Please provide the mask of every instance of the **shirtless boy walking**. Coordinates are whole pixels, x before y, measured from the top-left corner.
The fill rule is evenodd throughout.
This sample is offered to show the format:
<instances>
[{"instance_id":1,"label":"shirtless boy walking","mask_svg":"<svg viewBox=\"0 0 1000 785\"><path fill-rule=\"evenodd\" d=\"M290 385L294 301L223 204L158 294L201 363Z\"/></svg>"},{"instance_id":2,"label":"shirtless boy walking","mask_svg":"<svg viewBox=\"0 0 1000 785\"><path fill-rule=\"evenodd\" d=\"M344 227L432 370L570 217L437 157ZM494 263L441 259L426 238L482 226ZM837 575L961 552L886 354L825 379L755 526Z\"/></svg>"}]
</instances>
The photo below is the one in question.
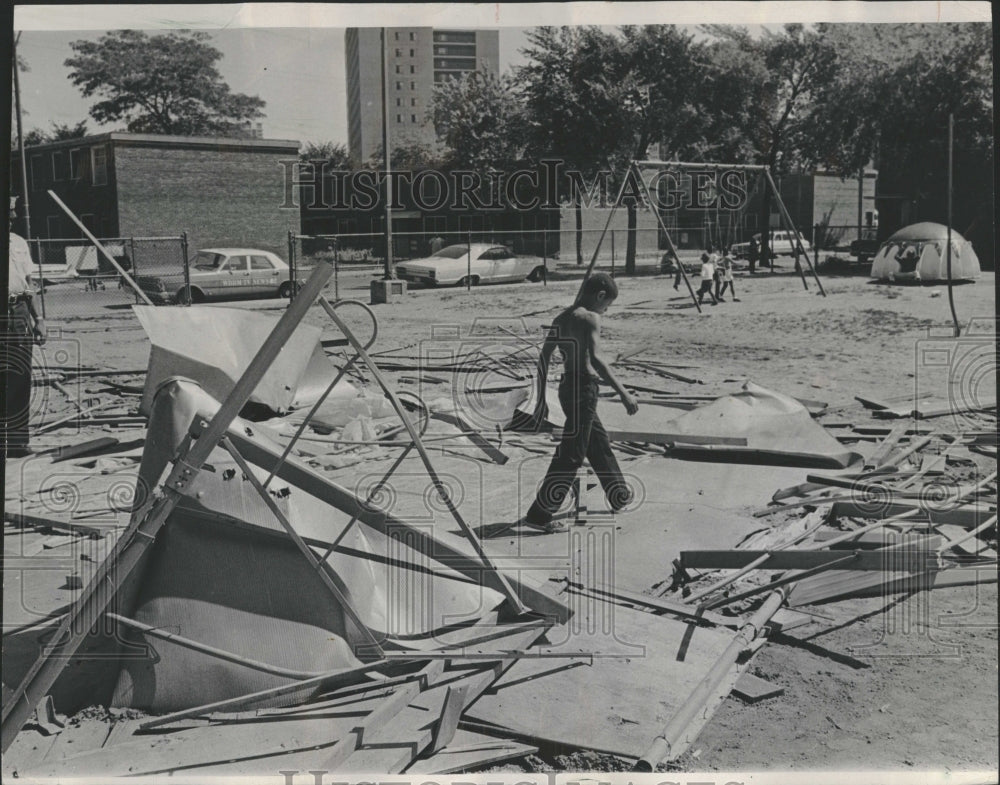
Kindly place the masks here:
<instances>
[{"instance_id":1,"label":"shirtless boy walking","mask_svg":"<svg viewBox=\"0 0 1000 785\"><path fill-rule=\"evenodd\" d=\"M600 318L617 296L618 292L614 279L604 273L595 273L584 282L578 302L557 315L542 348L538 364L536 422L545 417L545 388L549 363L553 352L558 348L563 357L564 373L557 393L566 418L562 437L534 501L523 520L527 524L552 532L564 530L565 525L553 520L585 459L589 461L602 486L611 509L618 512L632 501L632 492L623 478L606 431L597 415L598 382L601 378L613 387L631 416L638 410L638 403L621 385L600 355Z\"/></svg>"}]
</instances>

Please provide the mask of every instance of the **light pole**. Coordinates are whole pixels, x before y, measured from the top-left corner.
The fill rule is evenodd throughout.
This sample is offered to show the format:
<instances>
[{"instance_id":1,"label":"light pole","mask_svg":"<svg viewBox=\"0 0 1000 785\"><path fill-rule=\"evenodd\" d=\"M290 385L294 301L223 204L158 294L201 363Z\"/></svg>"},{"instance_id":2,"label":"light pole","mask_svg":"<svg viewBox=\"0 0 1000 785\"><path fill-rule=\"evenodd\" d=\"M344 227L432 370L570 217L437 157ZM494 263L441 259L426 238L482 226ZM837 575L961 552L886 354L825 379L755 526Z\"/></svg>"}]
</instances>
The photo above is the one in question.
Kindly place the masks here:
<instances>
[{"instance_id":1,"label":"light pole","mask_svg":"<svg viewBox=\"0 0 1000 785\"><path fill-rule=\"evenodd\" d=\"M385 182L384 198L385 250L383 275L381 279L372 279L370 286L370 303L384 303L401 299L406 290L406 281L395 279L393 271L392 226L391 206L393 198L390 161L391 157L389 126L388 54L388 30L383 27L380 32L381 46L381 80L383 151Z\"/></svg>"},{"instance_id":2,"label":"light pole","mask_svg":"<svg viewBox=\"0 0 1000 785\"><path fill-rule=\"evenodd\" d=\"M392 217L391 213L392 193L392 187L390 173L390 163L391 157L389 127L388 121L389 117L388 64L387 66L388 52L387 30L384 26L381 30L381 57L382 122L383 138L383 153L385 173L385 236L386 248L384 270L384 277L387 281L393 278L392 259Z\"/></svg>"}]
</instances>

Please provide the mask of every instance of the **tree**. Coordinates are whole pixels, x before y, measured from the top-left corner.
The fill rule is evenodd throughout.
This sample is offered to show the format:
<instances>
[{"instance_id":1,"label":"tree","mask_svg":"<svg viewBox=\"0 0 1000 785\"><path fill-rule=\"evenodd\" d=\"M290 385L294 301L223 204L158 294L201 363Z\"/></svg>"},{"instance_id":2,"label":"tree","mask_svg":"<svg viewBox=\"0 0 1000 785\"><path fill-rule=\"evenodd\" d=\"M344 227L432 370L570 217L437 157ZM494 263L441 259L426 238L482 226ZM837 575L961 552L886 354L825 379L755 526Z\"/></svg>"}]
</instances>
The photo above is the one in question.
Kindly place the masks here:
<instances>
[{"instance_id":1,"label":"tree","mask_svg":"<svg viewBox=\"0 0 1000 785\"><path fill-rule=\"evenodd\" d=\"M955 227L973 241L983 258L993 257L993 86L991 29L985 24L898 25L819 25L818 30L836 53L830 77L817 93L815 106L805 129L803 150L810 161L849 176L874 160L879 168L880 190L904 196L904 201L919 207L921 219L946 221L947 145L948 115L954 115ZM907 214L901 207L895 221L907 221Z\"/></svg>"},{"instance_id":2,"label":"tree","mask_svg":"<svg viewBox=\"0 0 1000 785\"><path fill-rule=\"evenodd\" d=\"M607 169L623 139L631 137L627 104L637 93L634 80L627 79L627 58L619 37L594 27L540 27L527 34L530 46L522 51L529 61L515 72L525 110L527 155L532 159L559 159L567 171L575 171L591 182L598 173ZM582 194L578 183L567 179L563 189L569 191L576 219L576 261L582 266Z\"/></svg>"},{"instance_id":3,"label":"tree","mask_svg":"<svg viewBox=\"0 0 1000 785\"><path fill-rule=\"evenodd\" d=\"M767 31L759 38L753 38L745 28L715 25L704 28L714 39L709 51L713 63L707 84L710 106L706 116L715 126L709 133L716 140L724 140L758 164L764 164L777 173L791 170L801 163L800 146L816 90L829 76L834 56L829 40L816 31L799 24L787 24L780 33ZM761 258L768 259L768 230L770 219L770 190L764 187L761 208L762 241Z\"/></svg>"},{"instance_id":4,"label":"tree","mask_svg":"<svg viewBox=\"0 0 1000 785\"><path fill-rule=\"evenodd\" d=\"M74 125L53 123L52 130L48 132L35 128L27 132L24 136L25 147L60 141L82 138L88 135L88 131L86 121L80 121Z\"/></svg>"},{"instance_id":5,"label":"tree","mask_svg":"<svg viewBox=\"0 0 1000 785\"><path fill-rule=\"evenodd\" d=\"M705 78L705 47L694 41L694 37L673 26L649 25L640 27L622 27L624 54L619 82L625 92L620 109L631 125L616 152L616 171L626 171L630 161L645 158L649 144L658 142L666 152L664 157L682 160L701 160L708 148L703 111L700 106ZM635 274L637 203L629 199L626 204L628 227L625 266L626 274Z\"/></svg>"},{"instance_id":6,"label":"tree","mask_svg":"<svg viewBox=\"0 0 1000 785\"><path fill-rule=\"evenodd\" d=\"M446 149L443 163L449 168L483 172L493 169L511 169L520 161L523 148L523 115L510 76L499 77L489 72L474 71L436 85L429 114L438 135Z\"/></svg>"},{"instance_id":7,"label":"tree","mask_svg":"<svg viewBox=\"0 0 1000 785\"><path fill-rule=\"evenodd\" d=\"M258 97L233 93L214 66L223 54L207 43L210 37L207 33L185 31L149 36L140 31L122 30L106 34L97 41L78 40L69 44L77 55L66 60L65 65L71 69L70 78L85 97L98 96L102 98L90 108L90 116L100 124L124 121L129 131L181 135L236 135L250 122L263 116L264 101Z\"/></svg>"},{"instance_id":8,"label":"tree","mask_svg":"<svg viewBox=\"0 0 1000 785\"><path fill-rule=\"evenodd\" d=\"M306 142L299 151L299 161L304 162L326 162L328 170L347 170L352 168L349 152L344 144L330 141L323 142Z\"/></svg>"}]
</instances>

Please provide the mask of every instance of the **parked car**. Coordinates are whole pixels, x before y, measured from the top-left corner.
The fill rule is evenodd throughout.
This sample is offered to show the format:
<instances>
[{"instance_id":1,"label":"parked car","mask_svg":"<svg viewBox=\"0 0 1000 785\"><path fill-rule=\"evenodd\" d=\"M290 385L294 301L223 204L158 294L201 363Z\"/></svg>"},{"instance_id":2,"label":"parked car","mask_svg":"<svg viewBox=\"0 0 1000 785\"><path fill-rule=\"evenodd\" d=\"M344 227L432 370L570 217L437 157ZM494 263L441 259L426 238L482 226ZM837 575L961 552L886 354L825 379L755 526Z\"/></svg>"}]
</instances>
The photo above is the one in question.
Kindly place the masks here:
<instances>
[{"instance_id":1,"label":"parked car","mask_svg":"<svg viewBox=\"0 0 1000 785\"><path fill-rule=\"evenodd\" d=\"M289 266L278 256L267 251L245 248L210 248L199 250L190 263L190 290L188 290L183 272L171 271L159 274L151 273L138 276L137 282L150 299L156 302L197 302L255 297L289 297L292 291Z\"/></svg>"},{"instance_id":2,"label":"parked car","mask_svg":"<svg viewBox=\"0 0 1000 785\"><path fill-rule=\"evenodd\" d=\"M775 231L770 234L770 246L772 255L777 256L786 255L791 256L795 255L796 243L793 233L786 231ZM748 257L750 242L732 244L731 253L734 257L743 259ZM807 253L812 253L811 243L805 237L801 237L802 246ZM755 234L754 238L758 241L758 249L760 246L761 234Z\"/></svg>"},{"instance_id":3,"label":"parked car","mask_svg":"<svg viewBox=\"0 0 1000 785\"><path fill-rule=\"evenodd\" d=\"M395 264L395 272L398 277L411 282L433 285L466 285L466 279L471 277L471 284L476 285L481 283L525 280L540 281L545 275L544 259L532 256L517 256L503 245L480 244L472 243L470 260L470 245L460 244L447 246L427 257Z\"/></svg>"},{"instance_id":4,"label":"parked car","mask_svg":"<svg viewBox=\"0 0 1000 785\"><path fill-rule=\"evenodd\" d=\"M860 264L864 264L872 260L878 252L881 244L877 238L877 229L863 229L862 237L851 242L849 247L850 255L857 258L857 260Z\"/></svg>"}]
</instances>

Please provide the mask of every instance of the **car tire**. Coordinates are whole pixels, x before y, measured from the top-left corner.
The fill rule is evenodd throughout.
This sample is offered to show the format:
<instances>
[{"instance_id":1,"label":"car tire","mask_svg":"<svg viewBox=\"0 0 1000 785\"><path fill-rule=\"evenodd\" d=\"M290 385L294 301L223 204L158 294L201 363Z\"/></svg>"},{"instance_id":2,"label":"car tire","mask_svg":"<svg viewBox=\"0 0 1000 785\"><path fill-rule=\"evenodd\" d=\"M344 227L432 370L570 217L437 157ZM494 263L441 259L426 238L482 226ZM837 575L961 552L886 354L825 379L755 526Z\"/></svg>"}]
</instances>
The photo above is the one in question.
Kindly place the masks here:
<instances>
[{"instance_id":1,"label":"car tire","mask_svg":"<svg viewBox=\"0 0 1000 785\"><path fill-rule=\"evenodd\" d=\"M278 297L285 299L289 299L293 291L292 283L289 281L285 281L278 287ZM295 287L294 291L297 293L300 291L301 287Z\"/></svg>"},{"instance_id":2,"label":"car tire","mask_svg":"<svg viewBox=\"0 0 1000 785\"><path fill-rule=\"evenodd\" d=\"M540 282L544 280L546 273L546 269L540 265L532 270L527 277L527 280L534 283Z\"/></svg>"},{"instance_id":3,"label":"car tire","mask_svg":"<svg viewBox=\"0 0 1000 785\"><path fill-rule=\"evenodd\" d=\"M175 299L177 303L184 305L203 303L205 298L203 293L199 288L184 286L178 292Z\"/></svg>"}]
</instances>

